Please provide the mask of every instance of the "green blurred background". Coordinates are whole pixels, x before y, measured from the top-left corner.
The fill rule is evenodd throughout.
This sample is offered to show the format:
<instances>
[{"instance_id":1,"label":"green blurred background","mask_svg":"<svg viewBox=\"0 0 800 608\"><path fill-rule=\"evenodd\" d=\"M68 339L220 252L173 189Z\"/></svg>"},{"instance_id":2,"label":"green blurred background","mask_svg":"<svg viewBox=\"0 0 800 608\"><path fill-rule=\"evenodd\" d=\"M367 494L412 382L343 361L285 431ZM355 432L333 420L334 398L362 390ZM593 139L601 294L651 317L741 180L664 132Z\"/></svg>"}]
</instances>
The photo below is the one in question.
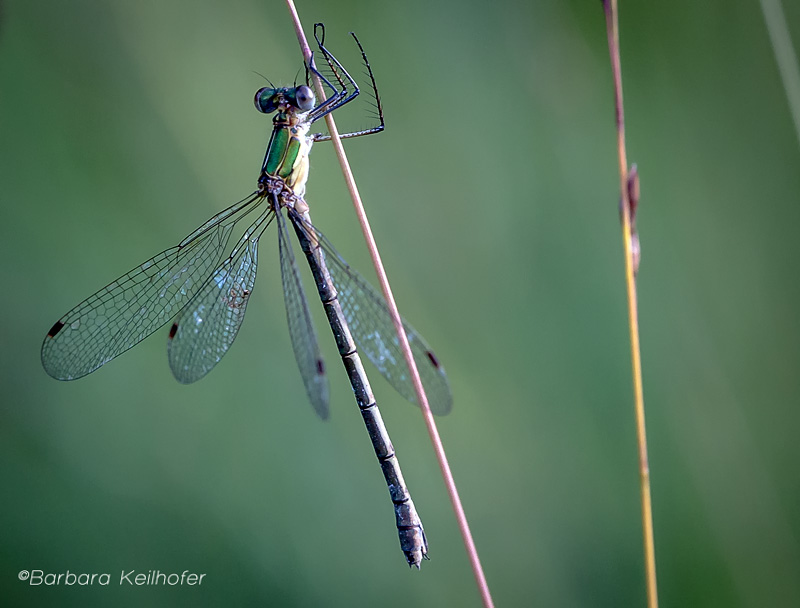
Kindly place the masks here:
<instances>
[{"instance_id":1,"label":"green blurred background","mask_svg":"<svg viewBox=\"0 0 800 608\"><path fill-rule=\"evenodd\" d=\"M40 342L53 322L73 305L137 263L177 242L214 213L253 190L271 124L251 103L264 75L277 83L291 84L302 64L288 13L282 2L177 0L36 2L4 2L0 16L0 229L2 304L0 379L2 383L0 604L19 606L408 606L476 606L480 603L420 414L373 373L375 389L429 537L432 560L410 573L400 553L387 493L329 333L320 327L331 376L333 420L322 424L307 403L286 332L274 230L263 240L259 278L244 330L215 372L191 387L173 381L165 359L166 330L79 383L56 383L39 366ZM385 102L387 132L346 144L400 307L435 347L451 378L456 408L439 426L498 606L642 606L644 598L638 479L625 303L610 69L601 2L316 2L298 4L308 32L315 20L327 23L329 47L358 75L359 56L346 32L356 30L368 52ZM800 493L798 425L800 153L758 2L622 2L621 39L629 150L642 178L640 307L661 606L800 606ZM332 150L323 143L314 148L308 194L316 221L353 265L373 275ZM32 587L16 578L20 570L112 572L109 587ZM207 573L201 587L119 587L122 570ZM340 113L341 129L369 125L365 104ZM784 3L795 42L800 45L800 5Z\"/></svg>"}]
</instances>

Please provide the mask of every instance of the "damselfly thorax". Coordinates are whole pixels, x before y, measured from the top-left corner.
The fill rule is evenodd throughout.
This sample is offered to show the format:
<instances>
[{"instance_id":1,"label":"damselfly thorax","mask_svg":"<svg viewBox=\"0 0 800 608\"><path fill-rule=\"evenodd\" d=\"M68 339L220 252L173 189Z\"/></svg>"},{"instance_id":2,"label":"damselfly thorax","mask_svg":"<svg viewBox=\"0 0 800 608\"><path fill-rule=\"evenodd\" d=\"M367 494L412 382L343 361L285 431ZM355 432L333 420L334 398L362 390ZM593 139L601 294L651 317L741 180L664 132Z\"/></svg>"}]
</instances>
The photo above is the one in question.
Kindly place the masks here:
<instances>
[{"instance_id":1,"label":"damselfly thorax","mask_svg":"<svg viewBox=\"0 0 800 608\"><path fill-rule=\"evenodd\" d=\"M256 108L265 113L275 111L272 134L266 151L259 181L259 188L266 188L269 180L281 180L299 198L303 198L309 171L309 155L314 138L308 134L311 124L309 120L309 110L313 108L315 99L312 91L307 85L288 88L274 88L264 87L256 93L255 102Z\"/></svg>"}]
</instances>

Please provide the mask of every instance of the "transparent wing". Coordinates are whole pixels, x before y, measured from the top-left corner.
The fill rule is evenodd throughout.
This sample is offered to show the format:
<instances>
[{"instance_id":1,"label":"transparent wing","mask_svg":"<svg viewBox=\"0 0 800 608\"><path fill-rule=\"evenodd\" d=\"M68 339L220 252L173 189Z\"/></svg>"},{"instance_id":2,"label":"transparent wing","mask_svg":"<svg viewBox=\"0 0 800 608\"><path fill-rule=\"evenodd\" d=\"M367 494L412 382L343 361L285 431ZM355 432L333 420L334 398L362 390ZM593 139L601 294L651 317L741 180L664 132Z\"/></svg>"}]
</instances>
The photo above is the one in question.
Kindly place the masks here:
<instances>
[{"instance_id":1,"label":"transparent wing","mask_svg":"<svg viewBox=\"0 0 800 608\"><path fill-rule=\"evenodd\" d=\"M410 402L417 404L416 396L405 359L401 351L389 310L382 295L371 286L363 277L350 267L321 232L306 222L296 212L292 212L291 217L295 225L318 240L337 291L339 301L353 337L360 352L364 354L395 389ZM452 394L444 369L428 344L414 328L403 319L403 325L429 401L432 412L438 415L446 415L452 408Z\"/></svg>"},{"instance_id":2,"label":"transparent wing","mask_svg":"<svg viewBox=\"0 0 800 608\"><path fill-rule=\"evenodd\" d=\"M247 304L255 283L257 264L257 247L259 238L274 217L271 210L267 210L248 228L230 254L214 272L211 277L182 310L170 330L168 344L168 359L173 374L179 382L187 384L202 378L220 361L233 342L243 321Z\"/></svg>"},{"instance_id":3,"label":"transparent wing","mask_svg":"<svg viewBox=\"0 0 800 608\"><path fill-rule=\"evenodd\" d=\"M44 340L41 353L42 364L49 375L61 380L77 379L91 372L132 347L166 323L185 306L210 277L222 257L234 225L257 206L253 204L264 200L263 194L255 193L211 218L178 245L161 253L133 269L88 298L67 313L53 325Z\"/></svg>"},{"instance_id":4,"label":"transparent wing","mask_svg":"<svg viewBox=\"0 0 800 608\"><path fill-rule=\"evenodd\" d=\"M308 302L304 292L299 272L283 217L281 215L278 220L280 264L289 331L296 360L309 398L317 414L323 419L327 419L329 415L329 394L325 369L316 334L312 322Z\"/></svg>"}]
</instances>

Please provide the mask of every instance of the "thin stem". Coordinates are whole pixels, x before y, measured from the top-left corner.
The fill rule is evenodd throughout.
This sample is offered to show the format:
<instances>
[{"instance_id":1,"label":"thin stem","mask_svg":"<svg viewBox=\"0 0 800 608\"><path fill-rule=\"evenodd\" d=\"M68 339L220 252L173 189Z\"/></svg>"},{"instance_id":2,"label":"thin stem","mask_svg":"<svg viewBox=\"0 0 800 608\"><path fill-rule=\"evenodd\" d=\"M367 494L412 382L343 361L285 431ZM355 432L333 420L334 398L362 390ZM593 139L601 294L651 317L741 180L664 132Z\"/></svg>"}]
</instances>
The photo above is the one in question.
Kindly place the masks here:
<instances>
[{"instance_id":1,"label":"thin stem","mask_svg":"<svg viewBox=\"0 0 800 608\"><path fill-rule=\"evenodd\" d=\"M385 298L392 317L403 354L410 371L417 399L420 405L426 425L447 489L477 584L485 607L493 607L493 602L457 489L433 415L415 362L408 341L388 279L351 170L341 142L332 114L328 114L325 118L355 209L368 248ZM293 0L286 0L304 58L308 61L312 55L304 34ZM324 91L317 76L312 74L316 91L321 99L324 99Z\"/></svg>"},{"instance_id":2,"label":"thin stem","mask_svg":"<svg viewBox=\"0 0 800 608\"><path fill-rule=\"evenodd\" d=\"M794 124L798 141L800 144L800 67L792 43L785 16L780 0L762 0L760 2L775 55L777 64L780 72Z\"/></svg>"},{"instance_id":3,"label":"thin stem","mask_svg":"<svg viewBox=\"0 0 800 608\"><path fill-rule=\"evenodd\" d=\"M642 520L648 608L658 608L652 510L643 392L636 284L635 280L636 264L634 257L638 252L638 238L634 231L633 206L639 201L630 197L632 190L638 200L638 183L635 175L629 178L626 152L618 24L617 0L604 0L609 48L613 72L621 198L621 211L625 258L625 266L635 408L639 461Z\"/></svg>"}]
</instances>

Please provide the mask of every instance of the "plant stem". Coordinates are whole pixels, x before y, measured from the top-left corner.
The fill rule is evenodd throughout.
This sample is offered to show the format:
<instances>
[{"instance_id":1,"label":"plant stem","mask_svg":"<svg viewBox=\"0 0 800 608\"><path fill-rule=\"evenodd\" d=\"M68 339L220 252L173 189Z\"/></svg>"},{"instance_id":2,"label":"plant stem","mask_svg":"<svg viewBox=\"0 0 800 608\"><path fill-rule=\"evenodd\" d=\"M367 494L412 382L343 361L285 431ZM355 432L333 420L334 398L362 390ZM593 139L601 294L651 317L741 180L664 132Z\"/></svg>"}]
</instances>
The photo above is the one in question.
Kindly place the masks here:
<instances>
[{"instance_id":1,"label":"plant stem","mask_svg":"<svg viewBox=\"0 0 800 608\"><path fill-rule=\"evenodd\" d=\"M385 270L351 170L340 139L332 114L328 114L325 118L355 209L368 248L385 298L390 311L400 344L410 371L417 399L420 405L426 425L456 517L462 537L485 608L493 608L493 602L457 489L433 415L419 375ZM306 61L310 60L311 52L304 34L293 0L286 0L293 22L301 49ZM324 99L324 92L318 78L313 74L314 84L320 99Z\"/></svg>"},{"instance_id":2,"label":"plant stem","mask_svg":"<svg viewBox=\"0 0 800 608\"><path fill-rule=\"evenodd\" d=\"M778 66L784 86L790 111L793 119L798 142L800 144L800 67L794 50L785 16L780 0L761 0L761 5Z\"/></svg>"},{"instance_id":3,"label":"plant stem","mask_svg":"<svg viewBox=\"0 0 800 608\"><path fill-rule=\"evenodd\" d=\"M635 275L637 263L633 256L638 257L638 235L634 232L635 206L638 202L638 179L635 174L629 179L626 151L618 24L617 0L604 0L609 49L613 72L621 198L621 212L625 257L625 269L633 379L634 399L639 460L642 520L648 608L658 608L652 508L643 394L636 283ZM635 192L635 201L631 199L631 192Z\"/></svg>"}]
</instances>

